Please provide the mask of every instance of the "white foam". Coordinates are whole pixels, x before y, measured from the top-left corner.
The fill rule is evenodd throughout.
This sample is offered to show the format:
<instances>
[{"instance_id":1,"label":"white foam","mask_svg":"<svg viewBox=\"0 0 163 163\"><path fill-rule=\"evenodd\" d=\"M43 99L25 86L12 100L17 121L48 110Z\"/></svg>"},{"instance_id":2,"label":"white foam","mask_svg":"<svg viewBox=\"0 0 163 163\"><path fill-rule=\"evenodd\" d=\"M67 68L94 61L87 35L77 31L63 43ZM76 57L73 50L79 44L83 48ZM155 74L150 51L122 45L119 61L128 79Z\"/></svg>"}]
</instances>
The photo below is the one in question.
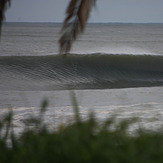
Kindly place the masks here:
<instances>
[{"instance_id":1,"label":"white foam","mask_svg":"<svg viewBox=\"0 0 163 163\"><path fill-rule=\"evenodd\" d=\"M99 47L100 46L95 47L93 46L89 48L83 48L81 51L81 47L79 48L74 48L70 53L72 52L74 54L91 54L95 53L108 54L120 54L137 55L161 55L163 54L158 54L150 51L146 49L134 47L128 46L117 46L113 45L115 46L111 46L107 45L109 46L105 46Z\"/></svg>"}]
</instances>

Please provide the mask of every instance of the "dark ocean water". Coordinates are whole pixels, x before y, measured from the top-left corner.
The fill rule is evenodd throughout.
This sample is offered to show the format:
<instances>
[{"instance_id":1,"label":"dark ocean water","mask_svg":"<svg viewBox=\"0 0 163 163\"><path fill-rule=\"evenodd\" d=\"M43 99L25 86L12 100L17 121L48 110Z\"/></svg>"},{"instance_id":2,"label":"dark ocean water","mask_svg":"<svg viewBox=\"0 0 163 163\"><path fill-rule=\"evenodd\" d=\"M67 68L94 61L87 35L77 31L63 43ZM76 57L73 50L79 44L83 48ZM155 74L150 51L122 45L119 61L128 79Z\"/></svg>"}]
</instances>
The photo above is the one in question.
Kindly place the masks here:
<instances>
[{"instance_id":1,"label":"dark ocean water","mask_svg":"<svg viewBox=\"0 0 163 163\"><path fill-rule=\"evenodd\" d=\"M66 58L61 55L45 56L0 56L0 90L6 90L29 91L34 90L47 91L52 90L87 89L99 89L122 88L140 87L163 86L163 56L145 55L141 55L107 54L98 53L94 54L86 54L82 55L68 54Z\"/></svg>"}]
</instances>

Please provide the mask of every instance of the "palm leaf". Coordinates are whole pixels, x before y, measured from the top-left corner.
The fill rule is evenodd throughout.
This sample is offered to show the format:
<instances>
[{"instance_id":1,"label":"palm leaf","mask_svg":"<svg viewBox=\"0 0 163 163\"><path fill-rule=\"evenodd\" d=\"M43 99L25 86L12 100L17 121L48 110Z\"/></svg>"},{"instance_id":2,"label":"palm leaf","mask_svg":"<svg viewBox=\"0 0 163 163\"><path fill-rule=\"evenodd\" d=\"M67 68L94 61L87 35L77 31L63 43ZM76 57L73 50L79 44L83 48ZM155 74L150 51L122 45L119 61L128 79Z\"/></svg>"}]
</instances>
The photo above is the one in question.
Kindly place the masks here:
<instances>
[{"instance_id":1,"label":"palm leaf","mask_svg":"<svg viewBox=\"0 0 163 163\"><path fill-rule=\"evenodd\" d=\"M4 19L4 13L8 5L9 6L10 6L11 0L0 0L0 37L1 35L1 30L2 22Z\"/></svg>"},{"instance_id":2,"label":"palm leaf","mask_svg":"<svg viewBox=\"0 0 163 163\"><path fill-rule=\"evenodd\" d=\"M89 16L91 10L94 5L95 7L96 0L71 0L67 8L66 13L66 17L63 24L62 31L61 29L62 34L59 41L60 49L60 54L65 54L70 51L73 41L75 41L76 40L78 35L83 32L84 29Z\"/></svg>"}]
</instances>

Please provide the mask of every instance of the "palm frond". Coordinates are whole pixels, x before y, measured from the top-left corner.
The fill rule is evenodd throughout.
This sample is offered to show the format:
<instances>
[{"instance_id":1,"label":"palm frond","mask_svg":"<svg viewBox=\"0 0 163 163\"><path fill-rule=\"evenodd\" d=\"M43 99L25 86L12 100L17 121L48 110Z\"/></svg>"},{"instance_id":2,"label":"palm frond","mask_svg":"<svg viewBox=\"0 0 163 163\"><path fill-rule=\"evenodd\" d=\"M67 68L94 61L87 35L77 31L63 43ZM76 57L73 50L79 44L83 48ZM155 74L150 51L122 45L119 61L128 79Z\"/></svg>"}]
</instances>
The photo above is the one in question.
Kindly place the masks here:
<instances>
[{"instance_id":1,"label":"palm frond","mask_svg":"<svg viewBox=\"0 0 163 163\"><path fill-rule=\"evenodd\" d=\"M84 29L89 16L91 10L94 5L95 7L96 0L71 0L67 8L66 13L66 17L63 24L62 31L61 29L62 34L59 41L60 50L60 54L65 54L70 51L73 41L76 40L78 35L83 32Z\"/></svg>"},{"instance_id":2,"label":"palm frond","mask_svg":"<svg viewBox=\"0 0 163 163\"><path fill-rule=\"evenodd\" d=\"M11 0L0 0L0 37L1 35L1 30L2 22L4 19L4 13L8 5L9 6L10 6Z\"/></svg>"}]
</instances>

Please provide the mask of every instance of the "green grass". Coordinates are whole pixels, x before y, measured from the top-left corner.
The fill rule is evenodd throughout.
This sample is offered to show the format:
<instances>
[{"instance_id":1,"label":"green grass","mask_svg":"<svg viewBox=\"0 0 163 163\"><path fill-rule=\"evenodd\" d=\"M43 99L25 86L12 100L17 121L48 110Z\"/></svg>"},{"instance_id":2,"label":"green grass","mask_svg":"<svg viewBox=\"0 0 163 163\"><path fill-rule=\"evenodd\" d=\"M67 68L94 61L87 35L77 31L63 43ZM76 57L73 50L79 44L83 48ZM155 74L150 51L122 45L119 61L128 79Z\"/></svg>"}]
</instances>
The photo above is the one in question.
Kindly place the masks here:
<instances>
[{"instance_id":1,"label":"green grass","mask_svg":"<svg viewBox=\"0 0 163 163\"><path fill-rule=\"evenodd\" d=\"M82 163L84 162L103 163L163 163L163 134L160 132L156 132L152 131L148 132L142 130L138 130L135 136L128 134L127 129L130 124L133 123L133 119L131 120L125 120L121 122L113 129L112 126L114 122L114 118L110 118L102 124L97 122L92 113L87 121L82 121L78 112L78 107L74 96L73 96L73 101L75 117L75 122L66 126L62 126L56 131L50 131L46 128L48 128L42 121L43 116L47 106L47 102L44 101L41 108L39 117L35 118L26 119L26 126L23 132L17 137L12 130L12 112L8 113L4 118L0 120L0 163L13 163L11 162L20 163L33 163L37 162L41 163L52 162L60 163L61 162L65 163L69 162Z\"/></svg>"}]
</instances>

